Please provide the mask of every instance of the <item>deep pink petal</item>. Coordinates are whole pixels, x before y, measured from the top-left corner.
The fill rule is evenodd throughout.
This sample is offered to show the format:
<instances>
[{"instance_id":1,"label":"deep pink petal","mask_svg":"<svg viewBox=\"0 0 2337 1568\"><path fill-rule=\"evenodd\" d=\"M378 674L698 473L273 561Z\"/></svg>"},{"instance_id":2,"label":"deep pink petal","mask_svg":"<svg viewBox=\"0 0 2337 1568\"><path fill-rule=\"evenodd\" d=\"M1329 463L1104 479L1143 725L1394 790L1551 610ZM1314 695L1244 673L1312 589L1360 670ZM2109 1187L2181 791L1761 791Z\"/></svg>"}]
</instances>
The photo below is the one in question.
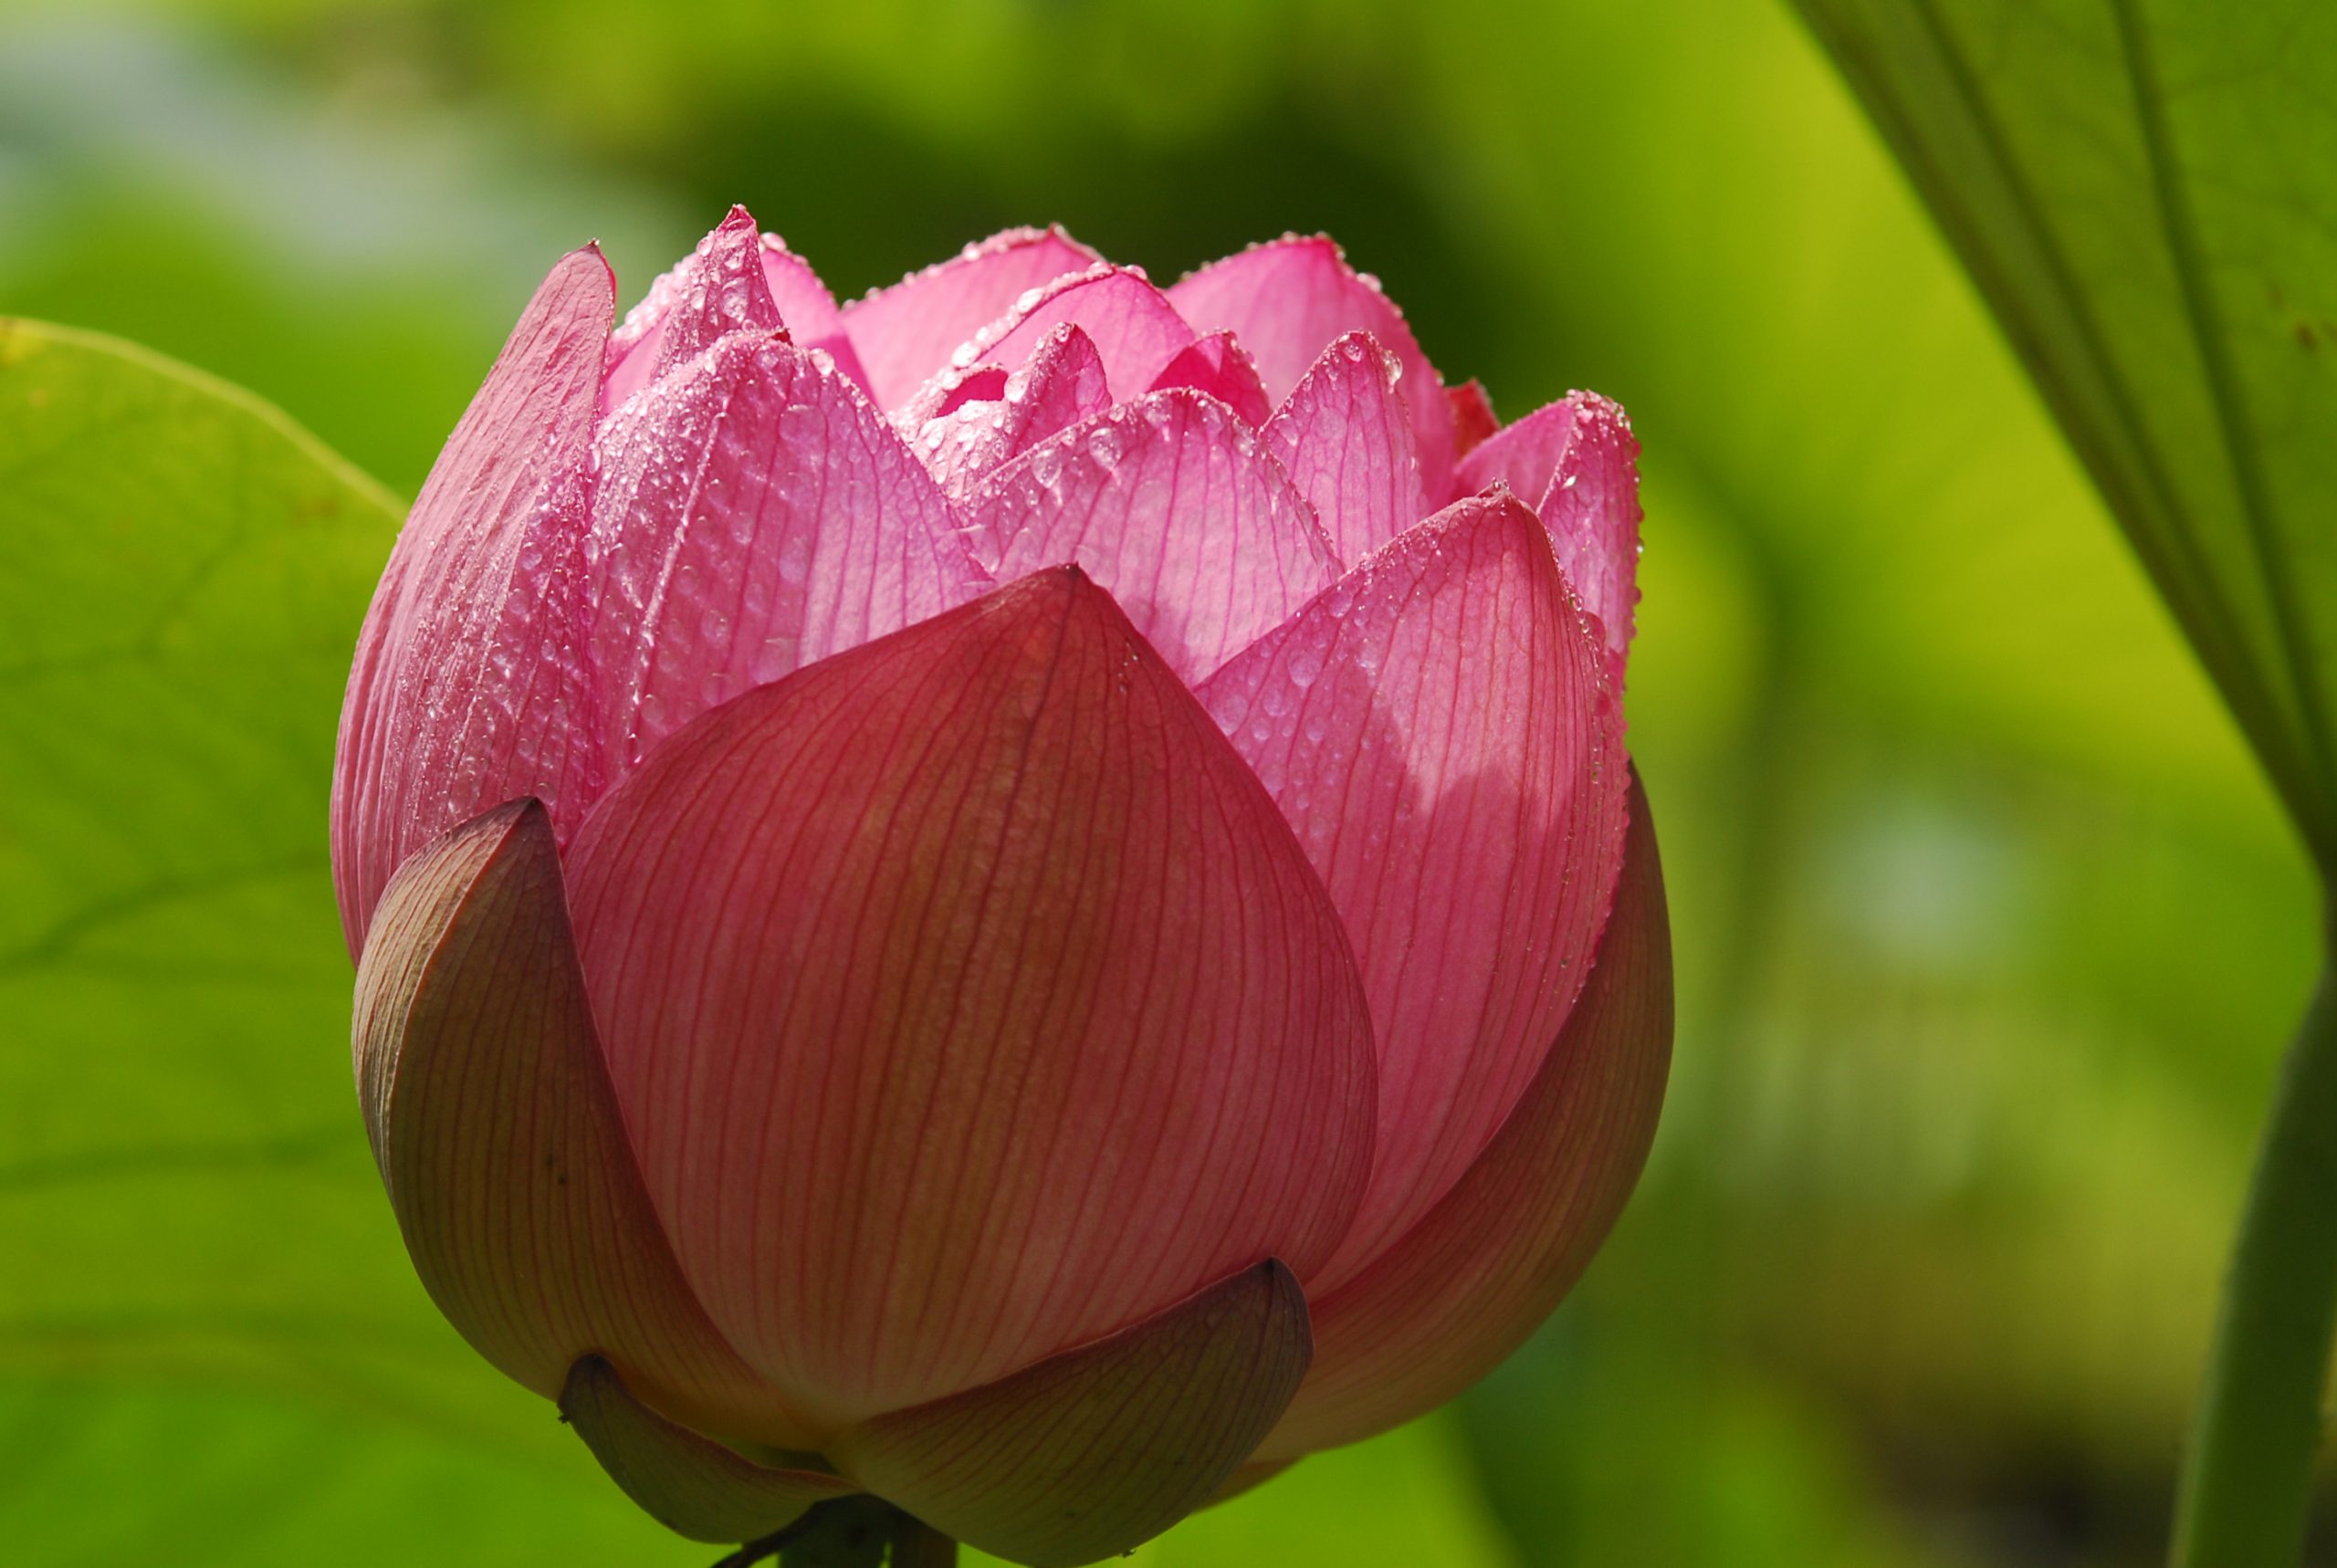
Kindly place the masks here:
<instances>
[{"instance_id":1,"label":"deep pink petal","mask_svg":"<svg viewBox=\"0 0 2337 1568\"><path fill-rule=\"evenodd\" d=\"M1018 304L1012 312L984 328L960 352L970 350L972 359L1007 365L1020 364L1053 331L1064 324L1077 325L1091 340L1102 361L1115 397L1126 401L1146 391L1195 336L1163 294L1138 272L1101 264L1081 274L1059 279Z\"/></svg>"},{"instance_id":2,"label":"deep pink petal","mask_svg":"<svg viewBox=\"0 0 2337 1568\"><path fill-rule=\"evenodd\" d=\"M1198 332L1231 329L1254 358L1269 394L1278 402L1287 397L1326 347L1347 331L1365 330L1396 356L1404 371L1400 390L1410 412L1425 497L1442 497L1451 474L1453 413L1438 375L1399 311L1372 277L1354 271L1330 239L1292 235L1221 260L1183 279L1168 291L1169 299Z\"/></svg>"},{"instance_id":3,"label":"deep pink petal","mask_svg":"<svg viewBox=\"0 0 2337 1568\"><path fill-rule=\"evenodd\" d=\"M1472 380L1448 389L1448 395L1453 413L1453 447L1456 461L1493 435L1501 427L1485 390L1478 380Z\"/></svg>"},{"instance_id":4,"label":"deep pink petal","mask_svg":"<svg viewBox=\"0 0 2337 1568\"><path fill-rule=\"evenodd\" d=\"M1189 695L1102 591L1069 569L1043 573L745 695L669 740L587 822L571 857L583 964L649 1186L686 1276L739 1351L821 1417L847 1421L959 1392L1130 1323L1262 1257L1315 1270L1345 1234L1370 1157L1372 1088L1367 1008L1334 910L1272 801Z\"/></svg>"},{"instance_id":5,"label":"deep pink petal","mask_svg":"<svg viewBox=\"0 0 2337 1568\"><path fill-rule=\"evenodd\" d=\"M1312 507L1343 564L1352 564L1388 542L1424 517L1410 416L1398 388L1401 366L1368 333L1345 333L1326 349L1265 427L1266 444Z\"/></svg>"},{"instance_id":6,"label":"deep pink petal","mask_svg":"<svg viewBox=\"0 0 2337 1568\"><path fill-rule=\"evenodd\" d=\"M1100 257L1057 228L1009 230L843 308L844 322L868 377L868 387L879 406L889 410L907 401L925 381L947 367L953 350L1011 308L1023 293L1094 265Z\"/></svg>"},{"instance_id":7,"label":"deep pink petal","mask_svg":"<svg viewBox=\"0 0 2337 1568\"><path fill-rule=\"evenodd\" d=\"M447 1319L498 1369L541 1395L557 1397L578 1358L595 1353L622 1364L644 1395L682 1418L737 1436L783 1443L806 1439L774 1393L730 1350L685 1282L645 1193L607 1074L574 951L559 861L547 818L534 801L520 801L473 819L409 858L385 892L356 977L352 1048L362 1108L379 1167L417 1274Z\"/></svg>"},{"instance_id":8,"label":"deep pink petal","mask_svg":"<svg viewBox=\"0 0 2337 1568\"><path fill-rule=\"evenodd\" d=\"M592 542L594 618L588 641L613 773L620 774L700 713L754 686L964 601L988 584L964 548L951 508L890 424L838 371L791 342L739 332L627 403L602 431Z\"/></svg>"},{"instance_id":9,"label":"deep pink petal","mask_svg":"<svg viewBox=\"0 0 2337 1568\"><path fill-rule=\"evenodd\" d=\"M1619 685L1634 622L1640 507L1638 497L1637 442L1621 406L1595 393L1577 392L1504 429L1466 455L1456 473L1456 483L1467 493L1500 481L1533 504L1555 543L1559 560L1588 610L1598 618L1609 651L1613 677Z\"/></svg>"},{"instance_id":10,"label":"deep pink petal","mask_svg":"<svg viewBox=\"0 0 2337 1568\"><path fill-rule=\"evenodd\" d=\"M832 1447L837 1463L866 1488L960 1542L1018 1563L1070 1568L1128 1552L1213 1497L1272 1427L1305 1375L1310 1346L1306 1298L1287 1269L1271 1260L1220 1282L1123 1332L946 1400L883 1416L844 1432Z\"/></svg>"},{"instance_id":11,"label":"deep pink petal","mask_svg":"<svg viewBox=\"0 0 2337 1568\"><path fill-rule=\"evenodd\" d=\"M1437 1407L1492 1369L1547 1317L1578 1277L1617 1218L1638 1177L1654 1133L1669 1062L1672 1026L1672 950L1661 869L1644 796L1633 782L1623 872L1589 980L1533 1084L1485 1152L1441 1202L1354 1281L1313 1301L1316 1349L1313 1371L1293 1407L1259 1453L1262 1462L1358 1440Z\"/></svg>"},{"instance_id":12,"label":"deep pink petal","mask_svg":"<svg viewBox=\"0 0 2337 1568\"><path fill-rule=\"evenodd\" d=\"M598 251L588 247L564 257L536 293L426 481L394 549L362 628L342 714L331 810L333 861L342 917L352 956L362 949L372 907L393 870L413 851L477 811L526 793L557 802L596 789L601 765L578 636L585 598L581 553L590 504L590 446L613 305L613 278Z\"/></svg>"},{"instance_id":13,"label":"deep pink petal","mask_svg":"<svg viewBox=\"0 0 2337 1568\"><path fill-rule=\"evenodd\" d=\"M1047 333L1010 377L1000 365L974 366L953 377L937 378L896 418L926 467L950 498L963 502L986 475L1074 423L1108 408L1112 401L1103 361L1084 329L1067 321Z\"/></svg>"},{"instance_id":14,"label":"deep pink petal","mask_svg":"<svg viewBox=\"0 0 2337 1568\"><path fill-rule=\"evenodd\" d=\"M1303 1274L1311 1294L1336 1288L1430 1207L1469 1166L1530 1083L1588 972L1621 855L1626 763L1619 706L1603 682L1602 660L1531 512L1504 495L1460 502L1374 556L1200 687L1204 702L1282 807L1340 909L1370 997L1379 1065L1378 1131L1370 1187L1355 1227L1323 1276Z\"/></svg>"},{"instance_id":15,"label":"deep pink petal","mask_svg":"<svg viewBox=\"0 0 2337 1568\"><path fill-rule=\"evenodd\" d=\"M1183 386L1205 392L1224 402L1254 429L1264 426L1273 410L1253 361L1230 331L1220 331L1197 339L1176 356L1153 382L1150 391Z\"/></svg>"},{"instance_id":16,"label":"deep pink petal","mask_svg":"<svg viewBox=\"0 0 2337 1568\"><path fill-rule=\"evenodd\" d=\"M646 297L613 335L602 404L603 413L617 407L643 387L691 359L722 337L738 330L778 331L783 321L767 283L760 260L761 240L754 221L745 208L734 205L723 222L700 241L692 255L655 282Z\"/></svg>"},{"instance_id":17,"label":"deep pink petal","mask_svg":"<svg viewBox=\"0 0 2337 1568\"><path fill-rule=\"evenodd\" d=\"M1170 389L1123 404L1074 426L993 474L968 506L983 557L1001 582L1050 565L1074 562L1106 588L1174 670L1189 681L1198 680L1291 614L1337 575L1336 558L1303 499L1263 452L1259 436L1222 404L1191 389Z\"/></svg>"}]
</instances>

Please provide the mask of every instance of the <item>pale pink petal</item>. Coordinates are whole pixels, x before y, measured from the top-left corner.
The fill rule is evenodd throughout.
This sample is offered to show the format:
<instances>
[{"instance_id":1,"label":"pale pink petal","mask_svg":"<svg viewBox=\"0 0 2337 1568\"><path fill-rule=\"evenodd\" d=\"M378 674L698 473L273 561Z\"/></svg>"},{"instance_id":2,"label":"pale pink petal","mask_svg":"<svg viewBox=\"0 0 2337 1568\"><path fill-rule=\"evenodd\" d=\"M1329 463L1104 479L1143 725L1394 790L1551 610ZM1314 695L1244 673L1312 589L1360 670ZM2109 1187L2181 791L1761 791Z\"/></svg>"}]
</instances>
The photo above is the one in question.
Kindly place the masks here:
<instances>
[{"instance_id":1,"label":"pale pink petal","mask_svg":"<svg viewBox=\"0 0 2337 1568\"><path fill-rule=\"evenodd\" d=\"M1110 592L1169 665L1190 682L1199 679L1296 611L1337 575L1336 559L1305 503L1263 450L1259 436L1218 401L1189 389L1170 389L1119 405L1061 434L990 476L966 509L980 531L978 549L1001 582L1049 565L1075 562Z\"/></svg>"},{"instance_id":2,"label":"pale pink petal","mask_svg":"<svg viewBox=\"0 0 2337 1568\"><path fill-rule=\"evenodd\" d=\"M1211 1499L1273 1425L1305 1375L1310 1347L1306 1298L1287 1269L1272 1260L1246 1270L1125 1331L962 1395L875 1418L842 1434L831 1448L838 1465L872 1491L968 1546L1036 1568L1070 1568L1127 1553Z\"/></svg>"},{"instance_id":3,"label":"pale pink petal","mask_svg":"<svg viewBox=\"0 0 2337 1568\"><path fill-rule=\"evenodd\" d=\"M1010 312L1021 296L1064 275L1082 271L1101 258L1058 228L1009 230L843 308L843 321L868 376L868 388L879 406L888 410L907 401L923 382L948 366L952 351L987 324Z\"/></svg>"},{"instance_id":4,"label":"pale pink petal","mask_svg":"<svg viewBox=\"0 0 2337 1568\"><path fill-rule=\"evenodd\" d=\"M1178 354L1155 380L1150 391L1187 385L1222 401L1253 428L1263 427L1273 411L1253 361L1231 331L1219 331L1198 339Z\"/></svg>"},{"instance_id":5,"label":"pale pink petal","mask_svg":"<svg viewBox=\"0 0 2337 1568\"><path fill-rule=\"evenodd\" d=\"M1472 450L1460 465L1455 480L1464 492L1476 492L1498 480L1535 504L1572 586L1601 625L1615 681L1620 685L1634 620L1640 508L1638 497L1637 443L1621 406L1595 393L1577 392L1524 418Z\"/></svg>"},{"instance_id":6,"label":"pale pink petal","mask_svg":"<svg viewBox=\"0 0 2337 1568\"><path fill-rule=\"evenodd\" d=\"M1082 274L1057 280L985 329L958 351L978 361L1013 366L1022 361L1048 334L1064 324L1077 325L1095 346L1116 399L1127 400L1147 390L1195 336L1165 297L1138 272L1101 264Z\"/></svg>"},{"instance_id":7,"label":"pale pink petal","mask_svg":"<svg viewBox=\"0 0 2337 1568\"><path fill-rule=\"evenodd\" d=\"M1336 1288L1435 1203L1474 1159L1530 1082L1583 982L1607 910L1621 852L1626 763L1620 716L1598 650L1531 512L1504 495L1465 500L1400 537L1200 686L1202 699L1282 807L1339 908L1369 993L1379 1065L1378 1131L1370 1187L1355 1227L1323 1275L1302 1274L1311 1293Z\"/></svg>"},{"instance_id":8,"label":"pale pink petal","mask_svg":"<svg viewBox=\"0 0 2337 1568\"><path fill-rule=\"evenodd\" d=\"M1424 517L1409 414L1397 385L1401 367L1368 332L1344 334L1326 349L1264 428L1265 443L1312 507L1343 564L1353 564Z\"/></svg>"},{"instance_id":9,"label":"pale pink petal","mask_svg":"<svg viewBox=\"0 0 2337 1568\"><path fill-rule=\"evenodd\" d=\"M1261 1462L1357 1441L1441 1406L1511 1354L1554 1310L1603 1240L1634 1186L1654 1134L1670 1057L1673 1022L1670 931L1651 820L1635 779L1629 801L1630 826L1613 907L1589 979L1533 1084L1482 1156L1438 1206L1347 1285L1312 1301L1316 1344L1314 1369L1293 1407L1260 1452Z\"/></svg>"},{"instance_id":10,"label":"pale pink petal","mask_svg":"<svg viewBox=\"0 0 2337 1568\"><path fill-rule=\"evenodd\" d=\"M591 549L595 614L588 643L613 772L621 774L698 714L752 687L963 601L988 585L965 549L950 507L893 428L833 366L788 342L750 332L734 335L619 410L602 433Z\"/></svg>"},{"instance_id":11,"label":"pale pink petal","mask_svg":"<svg viewBox=\"0 0 2337 1568\"><path fill-rule=\"evenodd\" d=\"M1372 1069L1366 1004L1330 901L1260 783L1103 591L1069 569L1042 573L743 696L668 740L589 820L571 856L583 965L649 1187L687 1279L739 1351L822 1419L847 1422L963 1391L1131 1323L1263 1257L1316 1270L1346 1233L1371 1154Z\"/></svg>"},{"instance_id":12,"label":"pale pink petal","mask_svg":"<svg viewBox=\"0 0 2337 1568\"><path fill-rule=\"evenodd\" d=\"M1254 358L1269 394L1278 402L1287 396L1326 346L1345 332L1368 330L1404 367L1400 390L1410 409L1425 497L1442 497L1451 470L1453 412L1440 378L1396 308L1371 277L1355 272L1328 238L1292 235L1221 260L1183 279L1168 291L1170 300L1198 332L1231 329Z\"/></svg>"},{"instance_id":13,"label":"pale pink petal","mask_svg":"<svg viewBox=\"0 0 2337 1568\"><path fill-rule=\"evenodd\" d=\"M854 1484L835 1475L800 1468L766 1466L683 1425L666 1419L634 1397L613 1365L597 1354L576 1361L558 1398L561 1418L582 1439L608 1475L634 1502L668 1529L696 1542L737 1543L760 1539L794 1521L821 1500L858 1491Z\"/></svg>"},{"instance_id":14,"label":"pale pink petal","mask_svg":"<svg viewBox=\"0 0 2337 1568\"><path fill-rule=\"evenodd\" d=\"M1480 381L1473 379L1447 390L1453 414L1454 430L1453 447L1456 461L1493 435L1501 428L1489 398Z\"/></svg>"},{"instance_id":15,"label":"pale pink petal","mask_svg":"<svg viewBox=\"0 0 2337 1568\"><path fill-rule=\"evenodd\" d=\"M765 283L792 340L803 348L822 350L834 360L839 370L865 391L868 382L832 295L808 261L788 249L778 235L761 235L761 262Z\"/></svg>"},{"instance_id":16,"label":"pale pink petal","mask_svg":"<svg viewBox=\"0 0 2337 1568\"><path fill-rule=\"evenodd\" d=\"M929 473L953 500L965 501L983 476L1062 430L1110 406L1111 398L1103 363L1091 340L1078 326L1066 322L1046 334L1011 377L998 364L971 367L953 377L937 378L896 419Z\"/></svg>"},{"instance_id":17,"label":"pale pink petal","mask_svg":"<svg viewBox=\"0 0 2337 1568\"><path fill-rule=\"evenodd\" d=\"M760 266L761 241L754 221L745 208L734 205L723 222L700 241L693 254L654 283L648 295L612 336L610 360L602 398L603 414L620 405L640 389L699 353L719 338L738 330L778 331L783 324Z\"/></svg>"},{"instance_id":18,"label":"pale pink petal","mask_svg":"<svg viewBox=\"0 0 2337 1568\"><path fill-rule=\"evenodd\" d=\"M543 810L532 800L506 805L470 821L409 858L387 888L357 973L352 1050L365 1124L404 1240L421 1281L447 1319L489 1363L538 1394L557 1397L577 1359L596 1353L622 1364L643 1394L678 1417L736 1436L782 1443L805 1440L781 1398L730 1350L685 1283L644 1188L608 1078L575 955L557 852Z\"/></svg>"},{"instance_id":19,"label":"pale pink petal","mask_svg":"<svg viewBox=\"0 0 2337 1568\"><path fill-rule=\"evenodd\" d=\"M565 256L537 292L423 487L376 591L361 634L342 713L331 806L332 856L342 919L352 956L362 949L372 907L393 870L406 856L453 825L508 799L531 793L556 803L597 789L601 758L578 636L585 606L581 552L590 505L590 446L613 305L613 278L598 251L589 247Z\"/></svg>"}]
</instances>

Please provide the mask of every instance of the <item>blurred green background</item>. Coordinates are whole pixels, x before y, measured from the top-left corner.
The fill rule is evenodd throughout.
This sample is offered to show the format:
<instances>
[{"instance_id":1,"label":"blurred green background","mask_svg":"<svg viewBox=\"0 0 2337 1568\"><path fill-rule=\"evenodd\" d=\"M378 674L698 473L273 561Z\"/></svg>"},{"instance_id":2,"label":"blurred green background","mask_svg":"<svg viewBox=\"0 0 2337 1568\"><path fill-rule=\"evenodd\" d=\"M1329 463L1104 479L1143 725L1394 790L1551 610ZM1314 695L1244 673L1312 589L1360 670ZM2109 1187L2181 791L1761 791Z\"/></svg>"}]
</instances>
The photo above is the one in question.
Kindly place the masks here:
<instances>
[{"instance_id":1,"label":"blurred green background","mask_svg":"<svg viewBox=\"0 0 2337 1568\"><path fill-rule=\"evenodd\" d=\"M1507 418L1580 384L1623 400L1645 444L1645 596L1629 696L1633 739L1666 844L1682 1000L1674 1083L1651 1168L1612 1243L1546 1332L1454 1409L1299 1469L1138 1553L1153 1564L2144 1564L2161 1555L2176 1454L2255 1125L2312 968L2313 892L2303 861L2232 730L1974 295L1850 98L1780 0L979 2L956 5L239 0L121 5L0 4L0 311L121 333L259 392L402 497L413 493L530 288L559 252L597 235L631 298L738 200L852 296L1007 224L1052 221L1160 278L1284 229L1329 230L1388 285L1449 377L1481 376ZM57 1133L38 1064L0 1021L0 1247L41 1231L34 1216L105 1216L39 1280L0 1254L0 1556L26 1563L685 1565L711 1558L634 1516L542 1407L472 1359L412 1285L347 1096L344 960L325 904L299 910L304 968L259 1008L215 998L78 1066L111 1141ZM267 1217L267 1269L299 1272L265 1312L186 1323L252 1258L208 1240L244 1205ZM141 1162L135 1110L158 1096L215 1102L225 1158ZM25 977L0 952L0 1019Z\"/></svg>"}]
</instances>

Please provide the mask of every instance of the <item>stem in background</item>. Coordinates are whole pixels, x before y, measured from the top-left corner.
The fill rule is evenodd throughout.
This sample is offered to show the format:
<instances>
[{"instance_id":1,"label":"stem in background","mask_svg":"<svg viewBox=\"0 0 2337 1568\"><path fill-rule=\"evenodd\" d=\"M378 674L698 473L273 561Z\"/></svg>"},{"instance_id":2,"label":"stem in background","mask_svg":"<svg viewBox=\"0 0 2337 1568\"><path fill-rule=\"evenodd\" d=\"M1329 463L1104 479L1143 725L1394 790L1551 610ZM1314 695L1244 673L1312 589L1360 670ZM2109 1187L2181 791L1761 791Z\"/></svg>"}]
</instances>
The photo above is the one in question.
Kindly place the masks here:
<instances>
[{"instance_id":1,"label":"stem in background","mask_svg":"<svg viewBox=\"0 0 2337 1568\"><path fill-rule=\"evenodd\" d=\"M2172 1561L2175 1568L2294 1568L2304 1547L2337 1302L2337 976L2326 971L2286 1061L2260 1150L2226 1286L2221 1320L2185 1461Z\"/></svg>"}]
</instances>

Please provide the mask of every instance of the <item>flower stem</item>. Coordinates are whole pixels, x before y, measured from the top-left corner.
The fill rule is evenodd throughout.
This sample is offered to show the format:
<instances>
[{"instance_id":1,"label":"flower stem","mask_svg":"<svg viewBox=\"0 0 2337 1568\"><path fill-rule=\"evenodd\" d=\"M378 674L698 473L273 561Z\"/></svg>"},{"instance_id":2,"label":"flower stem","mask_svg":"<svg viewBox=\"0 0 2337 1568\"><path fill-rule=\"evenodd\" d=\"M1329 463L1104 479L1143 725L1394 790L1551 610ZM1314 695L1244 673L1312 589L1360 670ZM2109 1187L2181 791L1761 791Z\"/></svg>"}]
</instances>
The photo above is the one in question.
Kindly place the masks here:
<instances>
[{"instance_id":1,"label":"flower stem","mask_svg":"<svg viewBox=\"0 0 2337 1568\"><path fill-rule=\"evenodd\" d=\"M2293 1568L2303 1552L2337 1303L2337 977L2326 971L2285 1063L2254 1174L2236 1250L2230 1262L2216 1341L2186 1455L2172 1561L2175 1568Z\"/></svg>"}]
</instances>

